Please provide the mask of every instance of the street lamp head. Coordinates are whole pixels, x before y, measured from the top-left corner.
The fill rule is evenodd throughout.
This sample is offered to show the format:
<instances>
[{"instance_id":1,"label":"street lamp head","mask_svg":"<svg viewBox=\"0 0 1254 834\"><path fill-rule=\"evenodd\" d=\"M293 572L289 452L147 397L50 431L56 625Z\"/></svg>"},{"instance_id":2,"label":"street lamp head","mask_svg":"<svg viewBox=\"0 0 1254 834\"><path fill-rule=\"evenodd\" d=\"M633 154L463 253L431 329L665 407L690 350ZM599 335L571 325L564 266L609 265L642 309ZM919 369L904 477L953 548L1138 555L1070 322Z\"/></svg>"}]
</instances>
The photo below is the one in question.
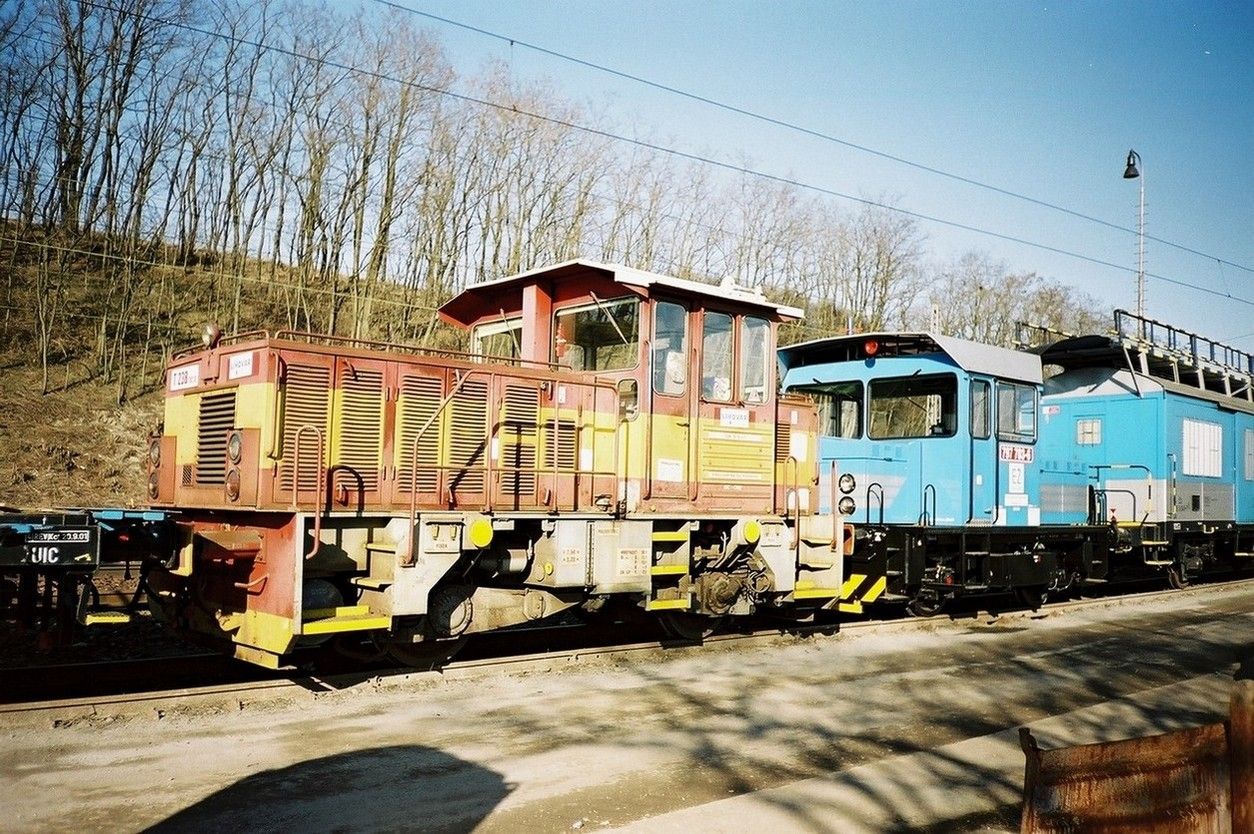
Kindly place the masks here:
<instances>
[{"instance_id":1,"label":"street lamp head","mask_svg":"<svg viewBox=\"0 0 1254 834\"><path fill-rule=\"evenodd\" d=\"M1134 150L1130 150L1127 157L1126 168L1122 178L1129 179L1139 178L1140 174L1137 166L1140 161L1140 157Z\"/></svg>"}]
</instances>

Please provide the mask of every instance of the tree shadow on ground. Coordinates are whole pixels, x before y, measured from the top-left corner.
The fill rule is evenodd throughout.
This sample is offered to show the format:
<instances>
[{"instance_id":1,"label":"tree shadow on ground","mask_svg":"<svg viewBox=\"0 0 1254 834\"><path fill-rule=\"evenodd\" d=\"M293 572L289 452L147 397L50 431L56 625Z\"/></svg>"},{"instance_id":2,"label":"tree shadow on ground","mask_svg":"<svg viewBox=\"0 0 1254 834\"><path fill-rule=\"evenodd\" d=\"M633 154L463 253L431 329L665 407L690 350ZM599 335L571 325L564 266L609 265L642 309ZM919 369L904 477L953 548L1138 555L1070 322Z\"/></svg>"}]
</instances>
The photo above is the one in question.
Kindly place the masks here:
<instances>
[{"instance_id":1,"label":"tree shadow on ground","mask_svg":"<svg viewBox=\"0 0 1254 834\"><path fill-rule=\"evenodd\" d=\"M347 832L378 831L470 832L514 789L497 772L431 748L417 745L399 745L348 752L304 761L287 767L254 773L148 828L148 832L297 831ZM244 758L244 750L233 754Z\"/></svg>"}]
</instances>

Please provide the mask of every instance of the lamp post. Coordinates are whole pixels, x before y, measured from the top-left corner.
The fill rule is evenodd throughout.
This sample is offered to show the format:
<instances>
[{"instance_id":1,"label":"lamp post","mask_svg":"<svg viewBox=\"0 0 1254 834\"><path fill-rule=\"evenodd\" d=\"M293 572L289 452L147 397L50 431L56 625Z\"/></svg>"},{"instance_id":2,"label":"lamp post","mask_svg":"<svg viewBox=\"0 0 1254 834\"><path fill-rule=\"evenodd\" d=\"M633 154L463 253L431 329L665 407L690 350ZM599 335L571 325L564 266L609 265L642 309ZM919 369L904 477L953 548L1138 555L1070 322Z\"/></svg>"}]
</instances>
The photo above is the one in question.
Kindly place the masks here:
<instances>
[{"instance_id":1,"label":"lamp post","mask_svg":"<svg viewBox=\"0 0 1254 834\"><path fill-rule=\"evenodd\" d=\"M1143 174L1143 164L1141 158L1137 152L1130 150L1127 157L1126 168L1123 177L1127 179L1139 179L1138 252L1136 311L1138 317L1144 320L1145 312L1145 277L1144 264L1145 242L1145 178Z\"/></svg>"}]
</instances>

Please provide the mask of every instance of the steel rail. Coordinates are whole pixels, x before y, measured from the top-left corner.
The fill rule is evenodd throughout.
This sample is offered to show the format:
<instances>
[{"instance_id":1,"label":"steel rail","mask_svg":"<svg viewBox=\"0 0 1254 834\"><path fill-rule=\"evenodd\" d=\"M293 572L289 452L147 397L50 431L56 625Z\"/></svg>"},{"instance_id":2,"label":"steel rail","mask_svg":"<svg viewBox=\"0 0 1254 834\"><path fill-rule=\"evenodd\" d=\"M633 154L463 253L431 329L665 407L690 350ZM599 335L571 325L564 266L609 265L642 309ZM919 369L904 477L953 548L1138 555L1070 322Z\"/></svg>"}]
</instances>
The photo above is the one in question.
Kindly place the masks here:
<instances>
[{"instance_id":1,"label":"steel rail","mask_svg":"<svg viewBox=\"0 0 1254 834\"><path fill-rule=\"evenodd\" d=\"M271 676L263 679L141 692L0 704L0 719L87 710L93 716L102 708L168 703L172 710L187 701L239 700L254 696L313 695L352 688L368 682L388 688L422 680L472 679L534 667L551 667L556 663L574 664L595 662L602 659L680 650L694 651L709 648L738 649L779 642L787 643L826 633L837 637L841 632L910 631L946 626L964 626L983 615L994 614L998 620L1033 619L1053 614L1147 602L1159 599L1177 599L1254 584L1254 579L1244 578L1201 584L1182 589L1165 589L1048 603L1037 610L1021 609L999 612L978 609L951 616L907 617L812 624L763 626L751 632L715 635L700 642L653 640L606 646L587 646L514 655L493 656L450 662L437 671L394 667L323 676L291 674L276 678L274 670L255 669L256 674ZM109 666L137 661L101 661L90 664L71 664L7 670L11 673L45 674L60 669ZM186 662L189 656L151 659L145 663ZM195 655L196 660L221 659L220 655ZM241 673L255 671L240 664Z\"/></svg>"}]
</instances>

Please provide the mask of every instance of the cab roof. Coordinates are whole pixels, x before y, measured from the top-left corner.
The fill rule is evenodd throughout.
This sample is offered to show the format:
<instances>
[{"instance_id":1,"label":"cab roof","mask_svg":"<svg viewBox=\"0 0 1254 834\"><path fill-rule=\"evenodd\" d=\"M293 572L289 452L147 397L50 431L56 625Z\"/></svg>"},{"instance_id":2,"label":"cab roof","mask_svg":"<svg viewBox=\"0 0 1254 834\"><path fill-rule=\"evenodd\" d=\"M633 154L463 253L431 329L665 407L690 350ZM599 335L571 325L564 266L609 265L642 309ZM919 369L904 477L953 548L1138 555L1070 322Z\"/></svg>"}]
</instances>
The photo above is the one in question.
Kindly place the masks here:
<instances>
[{"instance_id":1,"label":"cab roof","mask_svg":"<svg viewBox=\"0 0 1254 834\"><path fill-rule=\"evenodd\" d=\"M879 343L875 358L882 358L944 354L966 372L1040 385L1043 379L1040 357L1031 354L959 338L926 332L875 332L823 338L784 347L779 350L780 361L788 369L828 363L866 360L865 343L873 340Z\"/></svg>"},{"instance_id":2,"label":"cab roof","mask_svg":"<svg viewBox=\"0 0 1254 834\"><path fill-rule=\"evenodd\" d=\"M726 280L721 284L712 284L639 270L619 264L605 263L582 259L574 259L558 264L537 268L506 277L482 282L468 286L439 309L439 316L448 323L466 327L485 316L494 314L503 307L521 310L521 297L524 286L540 282L575 282L588 279L614 282L647 297L656 289L667 290L668 294L728 302L768 314L781 321L798 320L804 315L801 309L768 301L760 291L739 286Z\"/></svg>"}]
</instances>

